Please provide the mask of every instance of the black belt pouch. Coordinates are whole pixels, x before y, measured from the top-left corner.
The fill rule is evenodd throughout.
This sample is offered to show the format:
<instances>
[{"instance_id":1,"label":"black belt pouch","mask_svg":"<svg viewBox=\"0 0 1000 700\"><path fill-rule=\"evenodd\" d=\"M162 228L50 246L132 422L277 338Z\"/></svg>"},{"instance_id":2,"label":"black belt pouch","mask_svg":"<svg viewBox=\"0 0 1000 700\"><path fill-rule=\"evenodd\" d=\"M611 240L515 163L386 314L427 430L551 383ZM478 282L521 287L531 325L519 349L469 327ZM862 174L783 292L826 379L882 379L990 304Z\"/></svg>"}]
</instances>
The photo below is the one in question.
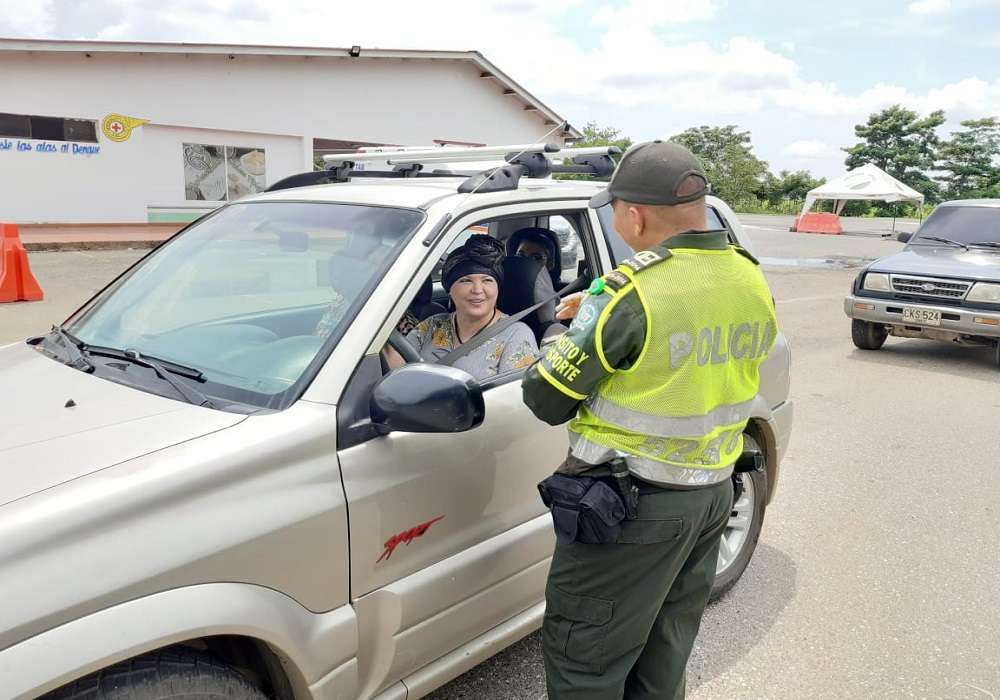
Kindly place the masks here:
<instances>
[{"instance_id":1,"label":"black belt pouch","mask_svg":"<svg viewBox=\"0 0 1000 700\"><path fill-rule=\"evenodd\" d=\"M603 481L588 477L577 477L560 474L554 474L537 485L543 502L551 511L557 540L561 545L576 542L591 544L603 544L615 542L621 530L621 523L625 516L624 504L613 488Z\"/></svg>"}]
</instances>

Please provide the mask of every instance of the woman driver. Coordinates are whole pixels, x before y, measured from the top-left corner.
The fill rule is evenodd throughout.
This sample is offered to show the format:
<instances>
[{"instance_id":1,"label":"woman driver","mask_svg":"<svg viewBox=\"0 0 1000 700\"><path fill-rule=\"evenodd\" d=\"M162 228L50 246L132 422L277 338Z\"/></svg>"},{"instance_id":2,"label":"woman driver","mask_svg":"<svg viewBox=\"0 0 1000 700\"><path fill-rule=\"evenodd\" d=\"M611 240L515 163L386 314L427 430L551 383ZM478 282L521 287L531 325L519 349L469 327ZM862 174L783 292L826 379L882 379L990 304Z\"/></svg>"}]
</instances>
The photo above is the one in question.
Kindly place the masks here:
<instances>
[{"instance_id":1,"label":"woman driver","mask_svg":"<svg viewBox=\"0 0 1000 700\"><path fill-rule=\"evenodd\" d=\"M489 328L506 315L495 307L503 277L504 246L489 235L477 234L447 256L442 271L442 281L454 305L455 312L434 315L421 322L406 337L425 358L440 358L481 333L489 333ZM454 363L456 367L467 372L477 379L484 379L506 371L527 367L537 358L538 350L534 335L526 324L517 321ZM391 366L402 365L402 359L389 352Z\"/></svg>"}]
</instances>

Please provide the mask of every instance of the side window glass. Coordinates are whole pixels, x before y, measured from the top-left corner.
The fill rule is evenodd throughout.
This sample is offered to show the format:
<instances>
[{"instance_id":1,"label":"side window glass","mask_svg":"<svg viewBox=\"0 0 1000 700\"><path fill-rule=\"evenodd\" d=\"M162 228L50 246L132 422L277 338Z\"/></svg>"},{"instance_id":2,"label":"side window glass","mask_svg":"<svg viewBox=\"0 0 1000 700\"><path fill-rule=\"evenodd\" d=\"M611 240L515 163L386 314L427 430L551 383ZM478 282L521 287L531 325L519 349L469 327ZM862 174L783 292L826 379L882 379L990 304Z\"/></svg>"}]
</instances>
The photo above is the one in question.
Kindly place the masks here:
<instances>
[{"instance_id":1,"label":"side window glass","mask_svg":"<svg viewBox=\"0 0 1000 700\"><path fill-rule=\"evenodd\" d=\"M561 215L557 215L549 217L549 227L557 236L560 246L561 272L560 278L563 284L568 284L577 278L579 262L586 259L585 249L578 233L572 223L565 217Z\"/></svg>"},{"instance_id":2,"label":"side window glass","mask_svg":"<svg viewBox=\"0 0 1000 700\"><path fill-rule=\"evenodd\" d=\"M706 206L706 228L710 230L728 229L718 212L711 206Z\"/></svg>"},{"instance_id":3,"label":"side window glass","mask_svg":"<svg viewBox=\"0 0 1000 700\"><path fill-rule=\"evenodd\" d=\"M611 253L612 261L613 265L618 265L622 261L633 255L634 251L625 243L617 233L613 224L613 213L612 206L609 204L601 207L597 211L598 217Z\"/></svg>"},{"instance_id":4,"label":"side window glass","mask_svg":"<svg viewBox=\"0 0 1000 700\"><path fill-rule=\"evenodd\" d=\"M441 283L441 273L444 259L450 252L463 245L469 238L472 234L489 234L490 230L488 224L478 224L469 227L460 234L449 246L446 253L436 265L432 274L432 281L435 283Z\"/></svg>"},{"instance_id":5,"label":"side window glass","mask_svg":"<svg viewBox=\"0 0 1000 700\"><path fill-rule=\"evenodd\" d=\"M614 229L613 220L613 212L611 204L597 209L598 216L612 255L615 266L635 253L621 238ZM736 244L735 238L732 231L719 214L716 209L710 206L706 206L706 228L710 230L727 229L729 242Z\"/></svg>"},{"instance_id":6,"label":"side window glass","mask_svg":"<svg viewBox=\"0 0 1000 700\"><path fill-rule=\"evenodd\" d=\"M727 239L731 245L740 245L732 228L725 220L722 216L714 207L708 206L706 213L707 224L709 229L722 229L727 231Z\"/></svg>"}]
</instances>

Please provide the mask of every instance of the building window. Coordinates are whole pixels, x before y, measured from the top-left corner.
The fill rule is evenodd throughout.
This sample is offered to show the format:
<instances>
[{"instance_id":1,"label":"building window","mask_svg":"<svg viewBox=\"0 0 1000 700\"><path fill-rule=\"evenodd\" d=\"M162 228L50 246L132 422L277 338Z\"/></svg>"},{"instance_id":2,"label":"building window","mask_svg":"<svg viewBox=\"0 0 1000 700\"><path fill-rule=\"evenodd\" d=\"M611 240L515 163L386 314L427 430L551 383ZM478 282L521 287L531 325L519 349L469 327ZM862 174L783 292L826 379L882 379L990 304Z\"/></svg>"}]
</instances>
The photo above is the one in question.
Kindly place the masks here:
<instances>
[{"instance_id":1,"label":"building window","mask_svg":"<svg viewBox=\"0 0 1000 700\"><path fill-rule=\"evenodd\" d=\"M96 144L97 140L96 122L92 120L70 119L64 119L64 128L65 140L69 141L92 142Z\"/></svg>"},{"instance_id":2,"label":"building window","mask_svg":"<svg viewBox=\"0 0 1000 700\"><path fill-rule=\"evenodd\" d=\"M263 191L266 187L265 150L261 148L250 148L184 143L183 148L185 199L201 201L232 201L247 195Z\"/></svg>"},{"instance_id":3,"label":"building window","mask_svg":"<svg viewBox=\"0 0 1000 700\"><path fill-rule=\"evenodd\" d=\"M30 117L22 115L6 114L0 112L0 137L26 138L30 138L31 132Z\"/></svg>"},{"instance_id":4,"label":"building window","mask_svg":"<svg viewBox=\"0 0 1000 700\"><path fill-rule=\"evenodd\" d=\"M0 137L55 141L68 141L98 143L96 121L92 120L0 113Z\"/></svg>"}]
</instances>

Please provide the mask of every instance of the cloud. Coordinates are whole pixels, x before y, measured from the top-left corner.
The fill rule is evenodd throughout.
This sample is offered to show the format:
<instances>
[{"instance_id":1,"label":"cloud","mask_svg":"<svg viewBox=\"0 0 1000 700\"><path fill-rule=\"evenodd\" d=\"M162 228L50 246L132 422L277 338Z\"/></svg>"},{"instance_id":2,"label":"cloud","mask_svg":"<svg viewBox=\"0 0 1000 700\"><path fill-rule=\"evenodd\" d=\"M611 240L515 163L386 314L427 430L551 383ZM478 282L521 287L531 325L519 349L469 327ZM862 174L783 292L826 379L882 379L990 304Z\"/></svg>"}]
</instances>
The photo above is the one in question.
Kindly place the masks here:
<instances>
[{"instance_id":1,"label":"cloud","mask_svg":"<svg viewBox=\"0 0 1000 700\"><path fill-rule=\"evenodd\" d=\"M908 9L910 13L920 15L936 14L946 12L952 8L952 4L951 0L919 0L909 4Z\"/></svg>"},{"instance_id":2,"label":"cloud","mask_svg":"<svg viewBox=\"0 0 1000 700\"><path fill-rule=\"evenodd\" d=\"M54 29L52 19L53 11L52 0L36 0L26 3L8 2L4 0L0 0L0 36L36 37L50 34Z\"/></svg>"},{"instance_id":3,"label":"cloud","mask_svg":"<svg viewBox=\"0 0 1000 700\"><path fill-rule=\"evenodd\" d=\"M604 5L598 8L592 19L592 24L599 26L617 26L627 28L660 27L668 25L701 22L713 19L719 13L720 3L716 0L630 0L622 5Z\"/></svg>"},{"instance_id":4,"label":"cloud","mask_svg":"<svg viewBox=\"0 0 1000 700\"><path fill-rule=\"evenodd\" d=\"M845 94L833 83L795 81L786 89L770 91L770 101L779 106L814 116L859 118L892 105L898 104L923 114L943 109L949 117L963 118L968 115L1000 113L1000 82L990 83L975 76L927 90L924 94L915 93L902 86L883 83L879 83L856 94Z\"/></svg>"},{"instance_id":5,"label":"cloud","mask_svg":"<svg viewBox=\"0 0 1000 700\"><path fill-rule=\"evenodd\" d=\"M790 143L782 149L782 153L791 157L809 160L836 156L840 154L840 149L821 140L799 140Z\"/></svg>"}]
</instances>

